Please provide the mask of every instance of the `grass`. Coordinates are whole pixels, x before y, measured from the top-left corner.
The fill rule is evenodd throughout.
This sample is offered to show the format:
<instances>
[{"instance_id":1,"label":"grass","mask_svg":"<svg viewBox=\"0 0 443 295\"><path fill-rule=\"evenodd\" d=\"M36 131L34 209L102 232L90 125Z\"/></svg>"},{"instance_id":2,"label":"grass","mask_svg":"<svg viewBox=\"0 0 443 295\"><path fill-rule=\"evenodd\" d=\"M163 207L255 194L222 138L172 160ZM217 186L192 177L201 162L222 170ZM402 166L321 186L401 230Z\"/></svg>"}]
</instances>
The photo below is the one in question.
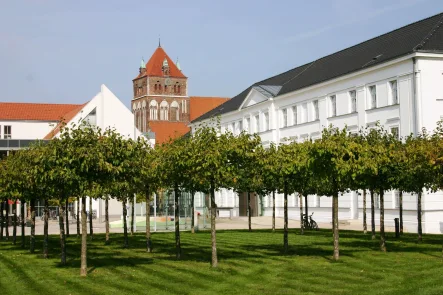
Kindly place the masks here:
<instances>
[{"instance_id":1,"label":"grass","mask_svg":"<svg viewBox=\"0 0 443 295\"><path fill-rule=\"evenodd\" d=\"M6 241L0 242L0 294L402 294L443 294L443 261L441 257L441 236L425 235L423 244L416 244L416 235L406 235L397 241L392 235L388 235L388 253L378 251L378 241L372 241L370 237L359 232L345 231L340 232L341 256L339 263L331 261L332 248L332 235L330 231L309 232L302 236L296 231L291 231L289 236L290 250L289 256L281 253L283 237L282 232L258 231L251 232L243 231L221 231L217 233L219 261L217 270L210 267L210 232L189 233L183 231L181 235L183 258L180 262L175 259L174 233L153 233L154 253L146 253L144 235L139 233L130 238L130 249L121 248L123 240L121 234L111 234L111 245L104 245L104 235L94 235L94 241L89 243L88 254L89 274L86 279L79 276L80 239L71 236L67 241L68 255L68 265L61 267L59 263L58 236L50 236L50 259L41 258L41 235L37 239L37 253L32 254Z\"/></svg>"}]
</instances>

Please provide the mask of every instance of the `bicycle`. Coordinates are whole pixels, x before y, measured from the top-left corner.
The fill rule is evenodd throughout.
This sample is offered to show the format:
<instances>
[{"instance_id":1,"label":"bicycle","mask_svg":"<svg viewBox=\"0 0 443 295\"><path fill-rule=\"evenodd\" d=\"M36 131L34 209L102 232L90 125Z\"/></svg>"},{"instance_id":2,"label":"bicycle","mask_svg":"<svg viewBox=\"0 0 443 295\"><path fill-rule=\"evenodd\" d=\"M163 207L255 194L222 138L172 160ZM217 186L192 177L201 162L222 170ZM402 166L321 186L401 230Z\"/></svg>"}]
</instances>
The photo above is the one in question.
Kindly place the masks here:
<instances>
[{"instance_id":1,"label":"bicycle","mask_svg":"<svg viewBox=\"0 0 443 295\"><path fill-rule=\"evenodd\" d=\"M318 224L314 221L312 217L314 213L313 211L312 213L309 217L309 221L306 220L306 214L303 214L303 225L304 229L311 230L317 230L319 229Z\"/></svg>"}]
</instances>

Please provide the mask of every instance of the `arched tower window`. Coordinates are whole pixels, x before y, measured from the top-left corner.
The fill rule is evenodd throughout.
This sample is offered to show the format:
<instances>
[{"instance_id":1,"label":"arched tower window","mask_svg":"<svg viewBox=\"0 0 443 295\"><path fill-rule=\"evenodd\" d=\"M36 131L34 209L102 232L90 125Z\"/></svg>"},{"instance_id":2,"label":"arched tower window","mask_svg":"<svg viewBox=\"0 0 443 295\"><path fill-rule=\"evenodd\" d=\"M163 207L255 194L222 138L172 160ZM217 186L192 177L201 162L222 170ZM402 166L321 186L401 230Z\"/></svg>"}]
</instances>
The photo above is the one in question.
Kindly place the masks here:
<instances>
[{"instance_id":1,"label":"arched tower window","mask_svg":"<svg viewBox=\"0 0 443 295\"><path fill-rule=\"evenodd\" d=\"M155 100L151 100L150 105L150 120L158 120L158 105L156 101Z\"/></svg>"},{"instance_id":2,"label":"arched tower window","mask_svg":"<svg viewBox=\"0 0 443 295\"><path fill-rule=\"evenodd\" d=\"M169 106L169 105L165 100L161 102L160 107L160 120L168 120Z\"/></svg>"},{"instance_id":3,"label":"arched tower window","mask_svg":"<svg viewBox=\"0 0 443 295\"><path fill-rule=\"evenodd\" d=\"M136 125L139 130L141 129L142 122L141 117L141 104L139 101L137 104L137 125Z\"/></svg>"},{"instance_id":4,"label":"arched tower window","mask_svg":"<svg viewBox=\"0 0 443 295\"><path fill-rule=\"evenodd\" d=\"M146 107L146 103L145 99L142 103L142 127L140 131L142 132L146 132L147 120L147 112Z\"/></svg>"},{"instance_id":5,"label":"arched tower window","mask_svg":"<svg viewBox=\"0 0 443 295\"><path fill-rule=\"evenodd\" d=\"M171 104L171 115L174 119L174 120L178 121L180 120L179 111L179 104L175 101L174 100Z\"/></svg>"},{"instance_id":6,"label":"arched tower window","mask_svg":"<svg viewBox=\"0 0 443 295\"><path fill-rule=\"evenodd\" d=\"M178 91L176 92L181 93L181 86L179 84L177 88L178 88Z\"/></svg>"},{"instance_id":7,"label":"arched tower window","mask_svg":"<svg viewBox=\"0 0 443 295\"><path fill-rule=\"evenodd\" d=\"M154 90L157 91L157 84L154 85Z\"/></svg>"}]
</instances>

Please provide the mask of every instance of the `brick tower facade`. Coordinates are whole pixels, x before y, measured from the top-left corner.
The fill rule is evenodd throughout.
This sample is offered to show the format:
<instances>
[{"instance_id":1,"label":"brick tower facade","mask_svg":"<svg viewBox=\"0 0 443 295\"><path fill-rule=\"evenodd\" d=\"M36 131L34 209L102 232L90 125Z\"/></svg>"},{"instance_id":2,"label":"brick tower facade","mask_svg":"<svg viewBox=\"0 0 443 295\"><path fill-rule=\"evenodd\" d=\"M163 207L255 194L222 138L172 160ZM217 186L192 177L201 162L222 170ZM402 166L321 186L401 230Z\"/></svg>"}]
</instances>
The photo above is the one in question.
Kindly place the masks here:
<instances>
[{"instance_id":1,"label":"brick tower facade","mask_svg":"<svg viewBox=\"0 0 443 295\"><path fill-rule=\"evenodd\" d=\"M136 128L142 132L154 132L156 143L161 143L186 133L190 130L188 125L191 121L217 106L227 101L229 98L217 97L210 97L188 96L188 79L182 72L179 63L174 63L159 44L151 57L147 63L142 60L139 70L139 74L133 81L133 91L132 108Z\"/></svg>"},{"instance_id":2,"label":"brick tower facade","mask_svg":"<svg viewBox=\"0 0 443 295\"><path fill-rule=\"evenodd\" d=\"M133 81L133 92L132 109L135 115L135 126L142 132L146 132L150 130L150 122L158 121L169 122L178 122L189 123L190 117L190 99L187 93L187 78L165 52L161 46L159 46L145 65L143 61L139 69L139 74Z\"/></svg>"}]
</instances>

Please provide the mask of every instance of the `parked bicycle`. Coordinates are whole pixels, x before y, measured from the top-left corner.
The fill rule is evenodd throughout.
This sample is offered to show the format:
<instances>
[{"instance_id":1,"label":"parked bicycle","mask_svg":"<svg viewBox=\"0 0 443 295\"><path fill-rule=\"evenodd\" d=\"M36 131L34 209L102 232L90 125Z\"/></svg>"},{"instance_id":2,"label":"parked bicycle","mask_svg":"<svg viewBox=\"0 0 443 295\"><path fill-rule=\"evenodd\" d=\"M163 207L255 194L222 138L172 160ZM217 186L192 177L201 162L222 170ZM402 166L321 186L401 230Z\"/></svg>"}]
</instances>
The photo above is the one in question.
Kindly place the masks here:
<instances>
[{"instance_id":1,"label":"parked bicycle","mask_svg":"<svg viewBox=\"0 0 443 295\"><path fill-rule=\"evenodd\" d=\"M318 224L314 221L312 217L314 213L313 211L312 213L309 217L309 220L306 220L306 214L303 214L303 225L304 229L311 230L317 230L319 229Z\"/></svg>"}]
</instances>

